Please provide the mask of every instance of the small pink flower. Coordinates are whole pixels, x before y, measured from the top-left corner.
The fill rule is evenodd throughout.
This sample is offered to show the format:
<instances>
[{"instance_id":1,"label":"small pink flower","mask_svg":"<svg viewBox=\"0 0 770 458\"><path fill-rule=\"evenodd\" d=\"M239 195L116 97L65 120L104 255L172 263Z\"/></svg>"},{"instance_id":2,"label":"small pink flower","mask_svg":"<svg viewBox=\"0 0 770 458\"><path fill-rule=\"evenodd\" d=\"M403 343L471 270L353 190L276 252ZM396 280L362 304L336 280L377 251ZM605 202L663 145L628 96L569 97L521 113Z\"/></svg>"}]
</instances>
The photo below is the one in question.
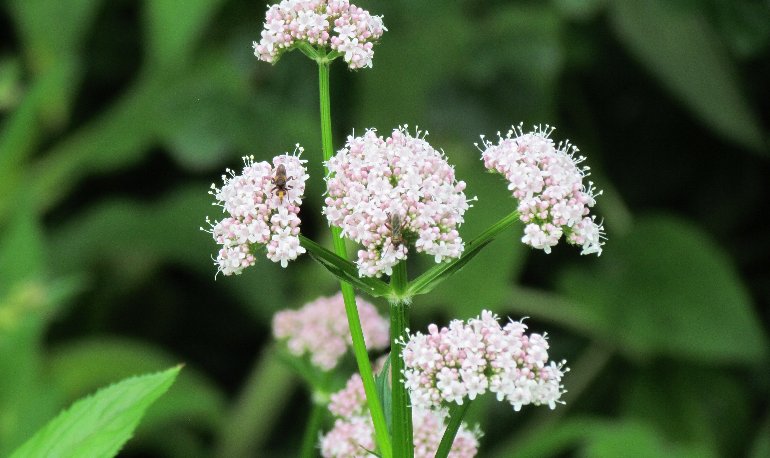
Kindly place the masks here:
<instances>
[{"instance_id":1,"label":"small pink flower","mask_svg":"<svg viewBox=\"0 0 770 458\"><path fill-rule=\"evenodd\" d=\"M471 319L466 323L454 319L448 327L439 329L433 324L428 329L428 334L417 333L408 337L403 352L405 364L404 382L411 395L412 405L424 408L439 408L448 403L463 404L465 397L472 399L489 391L496 393L498 401L506 400L518 411L524 404L547 405L554 409L564 391L561 380L565 372L564 363L548 362L548 343L545 334L523 334L526 327L523 323L513 321L501 328L496 315L488 311L483 311L481 316Z\"/></svg>"},{"instance_id":2,"label":"small pink flower","mask_svg":"<svg viewBox=\"0 0 770 458\"><path fill-rule=\"evenodd\" d=\"M332 394L329 409L336 418L333 428L325 435L321 437L321 456L328 458L364 458L370 456L367 450L374 450L374 429L367 410L363 386L360 376L355 373L340 392ZM435 456L446 426L447 410L429 410L416 407L412 409L414 453L414 458L431 458ZM472 458L478 453L480 431L476 430L472 431L463 423L458 431L449 454L452 458Z\"/></svg>"},{"instance_id":3,"label":"small pink flower","mask_svg":"<svg viewBox=\"0 0 770 458\"><path fill-rule=\"evenodd\" d=\"M273 333L277 339L285 340L289 351L297 357L308 353L312 363L323 370L327 371L333 369L352 343L346 318L344 303L341 293L331 297L322 297L305 305L298 310L284 310L275 314L273 321ZM389 345L389 322L378 314L376 307L367 301L358 299L357 303L367 349L373 350L384 349Z\"/></svg>"},{"instance_id":4,"label":"small pink flower","mask_svg":"<svg viewBox=\"0 0 770 458\"><path fill-rule=\"evenodd\" d=\"M266 15L260 41L252 44L255 56L266 62L275 63L285 51L292 49L300 42L306 42L317 48L327 47L343 56L350 69L358 69L372 66L373 46L387 29L384 27L381 16L375 16L345 0L284 0L269 7Z\"/></svg>"},{"instance_id":5,"label":"small pink flower","mask_svg":"<svg viewBox=\"0 0 770 458\"><path fill-rule=\"evenodd\" d=\"M536 127L532 132L524 133L520 125L511 130L495 144L482 138L482 159L486 167L503 175L509 182L508 188L517 200L520 219L525 225L523 243L549 253L564 234L568 243L582 247L582 254L601 254L604 237L603 227L589 213L601 191L594 191L591 181L586 188L582 180L589 175L589 167L580 165L586 158L576 155L579 150L568 142L556 144L550 138L553 128L548 126L544 128Z\"/></svg>"},{"instance_id":6,"label":"small pink flower","mask_svg":"<svg viewBox=\"0 0 770 458\"><path fill-rule=\"evenodd\" d=\"M361 276L391 275L394 264L406 259L410 248L432 255L436 262L459 257L465 247L457 230L469 205L464 193L465 183L455 179L454 170L447 162L443 154L433 148L418 130L416 137L411 137L405 126L394 130L389 138L379 137L373 129L358 137L349 136L345 147L327 162L330 174L327 178L327 196L324 211L330 224L342 228L342 235L363 245L363 249L359 251L357 264Z\"/></svg>"},{"instance_id":7,"label":"small pink flower","mask_svg":"<svg viewBox=\"0 0 770 458\"><path fill-rule=\"evenodd\" d=\"M243 157L244 167L240 175L228 169L228 175L223 175L223 184L220 189L213 185L211 193L228 216L214 223L207 221L211 227L209 231L216 242L222 245L216 260L217 270L225 275L240 274L244 268L254 265L256 261L255 254L264 246L268 258L284 267L306 250L299 245L299 226L301 222L298 216L307 178L306 170L300 157L303 148L297 146L293 155L286 154L274 157L272 165L265 161L255 163L253 156ZM278 170L282 165L286 172L286 181L283 185L275 181Z\"/></svg>"}]
</instances>

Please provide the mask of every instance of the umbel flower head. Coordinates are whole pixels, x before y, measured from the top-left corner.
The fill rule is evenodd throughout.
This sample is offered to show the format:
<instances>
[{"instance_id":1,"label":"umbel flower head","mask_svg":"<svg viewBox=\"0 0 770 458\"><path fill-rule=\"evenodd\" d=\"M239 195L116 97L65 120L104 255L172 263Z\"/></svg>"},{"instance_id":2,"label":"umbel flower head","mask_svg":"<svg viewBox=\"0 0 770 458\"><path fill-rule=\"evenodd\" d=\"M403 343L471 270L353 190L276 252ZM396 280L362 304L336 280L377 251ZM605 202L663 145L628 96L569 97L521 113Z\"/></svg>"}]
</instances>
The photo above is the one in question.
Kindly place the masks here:
<instances>
[{"instance_id":1,"label":"umbel flower head","mask_svg":"<svg viewBox=\"0 0 770 458\"><path fill-rule=\"evenodd\" d=\"M548 361L548 343L545 334L524 334L527 326L521 322L512 321L501 327L497 315L485 310L480 316L469 320L466 324L460 320L453 320L448 327L439 329L434 323L429 326L427 335L418 332L410 336L403 349L405 385L410 392L413 405L428 408L437 408L449 403L463 404L465 398L472 400L488 391L495 393L499 401L507 400L517 412L524 404L547 405L554 409L564 391L561 380L565 372L564 361L558 364Z\"/></svg>"},{"instance_id":2,"label":"umbel flower head","mask_svg":"<svg viewBox=\"0 0 770 458\"><path fill-rule=\"evenodd\" d=\"M298 310L284 310L277 313L273 320L273 333L277 339L285 340L289 351L296 356L309 354L311 362L316 366L326 371L333 369L352 343L345 313L344 303L341 292L331 297L322 297L307 304ZM378 314L376 307L370 303L359 298L357 302L366 347L371 350L385 349L389 344L389 321Z\"/></svg>"},{"instance_id":3,"label":"umbel flower head","mask_svg":"<svg viewBox=\"0 0 770 458\"><path fill-rule=\"evenodd\" d=\"M328 47L342 57L351 69L358 69L372 66L373 46L386 30L380 16L373 16L367 11L352 4L347 0L284 0L269 7L259 42L253 41L254 55L265 62L275 63L285 51L292 49L299 44L306 43L317 48Z\"/></svg>"},{"instance_id":4,"label":"umbel flower head","mask_svg":"<svg viewBox=\"0 0 770 458\"><path fill-rule=\"evenodd\" d=\"M517 200L520 219L526 225L522 242L548 253L564 234L568 243L582 247L582 254L601 254L604 236L603 226L596 222L594 216L589 216L589 209L594 206L596 197L602 193L594 190L593 183L589 181L587 188L582 180L589 175L589 167L580 165L586 158L576 155L579 150L568 142L555 144L549 135L555 130L551 127L535 127L532 132L524 133L520 125L510 130L503 138L498 132L499 140L496 145L482 137L482 158L486 167L503 175L509 182L508 188Z\"/></svg>"},{"instance_id":5,"label":"umbel flower head","mask_svg":"<svg viewBox=\"0 0 770 458\"><path fill-rule=\"evenodd\" d=\"M363 384L360 376L356 374L349 379L345 388L331 395L329 409L336 418L333 428L325 435L321 437L321 455L326 458L365 458L371 456L367 450L375 450L374 429L366 407L366 401ZM447 411L443 410L429 410L416 407L412 409L414 453L414 458L433 458L436 453L446 426ZM481 434L477 429L472 431L463 423L458 431L448 455L454 458L470 458L477 455L479 444L478 439Z\"/></svg>"},{"instance_id":6,"label":"umbel flower head","mask_svg":"<svg viewBox=\"0 0 770 458\"><path fill-rule=\"evenodd\" d=\"M443 154L432 147L418 130L413 138L404 127L394 130L389 138L379 137L373 128L360 137L349 136L345 147L327 162L329 172L324 212L330 224L342 228L342 235L363 245L363 249L359 251L357 263L360 276L391 275L393 266L406 258L409 248L434 256L436 262L459 257L463 250L464 244L457 230L469 205L464 193L465 183L456 181L453 167L448 164Z\"/></svg>"},{"instance_id":7,"label":"umbel flower head","mask_svg":"<svg viewBox=\"0 0 770 458\"><path fill-rule=\"evenodd\" d=\"M227 175L223 175L223 185L219 189L212 183L210 194L214 195L218 204L228 216L214 223L207 221L211 227L210 232L216 242L222 245L215 262L219 271L225 275L240 274L244 268L254 265L257 251L265 247L268 260L281 263L282 268L306 251L299 243L300 207L308 175L304 166L305 160L300 159L302 149L298 144L293 154L286 154L274 157L272 165L266 161L254 162L253 156L243 157L244 167L239 175L227 168Z\"/></svg>"}]
</instances>

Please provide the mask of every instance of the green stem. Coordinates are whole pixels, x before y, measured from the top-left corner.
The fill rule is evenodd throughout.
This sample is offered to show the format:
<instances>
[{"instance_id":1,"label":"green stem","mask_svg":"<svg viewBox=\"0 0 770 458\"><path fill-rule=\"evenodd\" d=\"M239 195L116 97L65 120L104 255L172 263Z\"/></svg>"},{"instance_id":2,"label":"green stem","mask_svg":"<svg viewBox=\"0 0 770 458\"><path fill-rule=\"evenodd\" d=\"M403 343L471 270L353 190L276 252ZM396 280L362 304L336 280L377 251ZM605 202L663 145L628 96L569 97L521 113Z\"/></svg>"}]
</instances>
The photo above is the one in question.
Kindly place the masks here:
<instances>
[{"instance_id":1,"label":"green stem","mask_svg":"<svg viewBox=\"0 0 770 458\"><path fill-rule=\"evenodd\" d=\"M462 421L471 403L470 399L465 401L462 405L452 404L449 410L449 421L435 456L435 458L447 458Z\"/></svg>"},{"instance_id":2,"label":"green stem","mask_svg":"<svg viewBox=\"0 0 770 458\"><path fill-rule=\"evenodd\" d=\"M392 425L394 458L411 458L414 454L411 407L408 393L401 378L404 367L404 363L401 353L402 345L401 341L406 335L406 330L409 326L409 302L394 299L390 304L391 342L392 406ZM406 261L400 261L393 269L391 280L391 286L395 297L402 295L407 286Z\"/></svg>"},{"instance_id":3,"label":"green stem","mask_svg":"<svg viewBox=\"0 0 770 458\"><path fill-rule=\"evenodd\" d=\"M317 443L319 438L318 434L320 429L323 416L323 411L326 407L321 403L313 399L313 407L304 434L301 455L304 458L313 458L317 456L316 449Z\"/></svg>"},{"instance_id":4,"label":"green stem","mask_svg":"<svg viewBox=\"0 0 770 458\"><path fill-rule=\"evenodd\" d=\"M493 239L501 232L511 226L519 220L519 215L518 211L513 211L498 221L488 228L478 236L469 242L466 251L468 251L472 248L478 245L489 241Z\"/></svg>"},{"instance_id":5,"label":"green stem","mask_svg":"<svg viewBox=\"0 0 770 458\"><path fill-rule=\"evenodd\" d=\"M402 297L408 298L418 294L423 294L433 289L437 283L446 278L446 276L459 269L474 256L488 243L492 241L495 237L518 221L519 215L517 211L513 211L498 221L488 228L478 236L466 244L465 249L461 257L441 264L436 265L411 281L406 291Z\"/></svg>"},{"instance_id":6,"label":"green stem","mask_svg":"<svg viewBox=\"0 0 770 458\"><path fill-rule=\"evenodd\" d=\"M368 406L375 430L375 438L382 458L392 458L391 444L383 409L379 400L368 354L365 345L360 319L356 305L353 287L345 282L340 282L347 318L351 334L354 354L363 383ZM332 157L333 151L331 125L329 76L329 62L325 59L318 59L319 77L320 107L323 159L327 161ZM344 240L340 237L341 229L333 226L331 229L335 254L347 260L347 254ZM328 176L328 169L324 165L325 172Z\"/></svg>"}]
</instances>

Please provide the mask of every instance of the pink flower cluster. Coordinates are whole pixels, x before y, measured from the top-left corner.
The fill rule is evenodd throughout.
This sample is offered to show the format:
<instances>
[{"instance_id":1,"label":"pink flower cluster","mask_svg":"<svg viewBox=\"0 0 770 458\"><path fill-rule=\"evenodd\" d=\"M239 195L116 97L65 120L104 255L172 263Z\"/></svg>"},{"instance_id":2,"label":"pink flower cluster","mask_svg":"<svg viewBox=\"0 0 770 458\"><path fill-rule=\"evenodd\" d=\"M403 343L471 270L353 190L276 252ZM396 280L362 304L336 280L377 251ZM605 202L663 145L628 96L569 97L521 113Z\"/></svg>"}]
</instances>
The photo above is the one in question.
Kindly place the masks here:
<instances>
[{"instance_id":1,"label":"pink flower cluster","mask_svg":"<svg viewBox=\"0 0 770 458\"><path fill-rule=\"evenodd\" d=\"M341 55L351 69L358 69L372 66L373 46L386 30L380 16L373 16L367 11L352 4L347 0L284 0L277 4L271 5L267 12L260 42L253 41L254 54L261 60L272 63L276 62L284 52L300 42L306 42L315 47L329 47Z\"/></svg>"},{"instance_id":2,"label":"pink flower cluster","mask_svg":"<svg viewBox=\"0 0 770 458\"><path fill-rule=\"evenodd\" d=\"M218 244L222 245L216 260L217 270L225 275L240 274L244 268L251 266L256 262L255 253L262 246L266 247L267 258L275 262L280 262L282 267L306 250L300 246L298 237L300 221L298 216L307 178L306 170L300 157L302 150L298 145L293 155L286 154L274 157L272 165L264 161L255 163L253 156L243 157L244 167L240 175L236 175L234 171L227 169L229 175L223 175L223 186L219 188L212 184L210 194L214 195L218 203L229 216L214 223L207 221L211 227L209 231ZM276 173L282 164L286 172L286 181L283 187L275 182Z\"/></svg>"},{"instance_id":3,"label":"pink flower cluster","mask_svg":"<svg viewBox=\"0 0 770 458\"><path fill-rule=\"evenodd\" d=\"M527 327L522 322L512 321L501 327L495 314L485 310L479 317L468 320L467 324L459 320L452 321L448 328L439 329L435 324L429 326L427 336L419 332L410 336L403 349L405 385L410 392L413 405L426 408L440 407L445 403L463 404L465 396L471 400L489 390L497 395L498 401L507 400L517 412L524 405L531 404L538 405L547 404L553 409L564 391L561 380L567 369L563 368L564 363L548 363L548 343L545 335L523 333Z\"/></svg>"},{"instance_id":4,"label":"pink flower cluster","mask_svg":"<svg viewBox=\"0 0 770 458\"><path fill-rule=\"evenodd\" d=\"M557 145L549 138L554 129L548 126L544 128L536 127L532 132L524 133L521 125L511 129L504 138L498 133L499 141L497 145L482 138L483 147L482 158L486 167L502 174L509 182L508 188L519 202L518 211L521 219L526 225L522 242L547 253L557 244L562 235L566 235L567 243L582 246L582 254L601 254L604 236L603 227L589 216L589 209L594 206L596 197L602 193L593 190L593 183L589 181L588 187L583 185L583 178L588 176L589 167L579 167L585 158L577 155L578 149L566 141Z\"/></svg>"},{"instance_id":5,"label":"pink flower cluster","mask_svg":"<svg viewBox=\"0 0 770 458\"><path fill-rule=\"evenodd\" d=\"M360 276L392 275L392 266L406 259L409 247L434 256L436 262L460 256L465 246L457 230L469 205L464 193L465 183L456 181L453 167L448 164L444 155L432 147L419 132L413 138L406 130L406 126L394 130L389 138L379 137L373 129L358 137L349 136L345 147L327 162L330 174L327 178L328 193L324 212L330 224L342 228L342 235L363 245L364 249L359 251L357 263Z\"/></svg>"},{"instance_id":6,"label":"pink flower cluster","mask_svg":"<svg viewBox=\"0 0 770 458\"><path fill-rule=\"evenodd\" d=\"M277 339L285 339L290 353L299 356L308 353L313 364L326 371L333 369L352 343L346 317L344 303L341 292L331 297L322 297L307 304L298 310L284 310L277 313L273 320L273 333ZM383 349L389 346L389 321L378 314L376 307L367 301L358 299L357 304L367 349Z\"/></svg>"},{"instance_id":7,"label":"pink flower cluster","mask_svg":"<svg viewBox=\"0 0 770 458\"><path fill-rule=\"evenodd\" d=\"M346 387L331 396L329 409L336 418L333 428L321 438L321 452L323 457L346 458L364 458L371 455L366 450L375 450L374 428L367 411L363 384L359 375L355 374L347 383ZM414 408L412 413L413 421L414 458L434 458L446 426L447 411ZM458 431L449 454L453 458L472 458L478 453L480 431L470 431L464 423Z\"/></svg>"}]
</instances>

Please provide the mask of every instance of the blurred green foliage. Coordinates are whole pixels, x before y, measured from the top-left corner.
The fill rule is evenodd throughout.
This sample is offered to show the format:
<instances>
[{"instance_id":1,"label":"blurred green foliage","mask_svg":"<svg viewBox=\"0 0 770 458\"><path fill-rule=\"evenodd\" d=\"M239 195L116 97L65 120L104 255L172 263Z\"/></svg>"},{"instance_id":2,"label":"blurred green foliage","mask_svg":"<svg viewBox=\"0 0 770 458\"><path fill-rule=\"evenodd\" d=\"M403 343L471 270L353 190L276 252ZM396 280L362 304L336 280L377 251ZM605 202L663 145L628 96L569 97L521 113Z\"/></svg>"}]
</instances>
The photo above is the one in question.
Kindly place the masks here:
<instances>
[{"instance_id":1,"label":"blurred green foliage","mask_svg":"<svg viewBox=\"0 0 770 458\"><path fill-rule=\"evenodd\" d=\"M384 132L404 122L430 131L431 144L443 148L478 201L468 213L462 236L470 239L510 211L512 202L500 178L484 173L474 142L519 122L557 125L556 138L570 137L587 156L597 187L605 189L596 212L604 217L609 239L602 258L580 258L572 248L559 248L549 256L524 249L515 230L496 240L454 278L414 301L413 329L475 315L484 307L517 318L527 314L532 330L550 332L553 357L569 359L568 404L553 411L530 409L518 414L488 399L476 403L468 415L486 431L480 456L766 456L770 447L770 370L767 333L770 321L770 228L760 217L770 205L770 8L763 0L595 0L423 2L368 0L358 4L383 17L389 30L375 49L374 69L352 73L335 64L332 71L332 110L337 146L351 132L374 126ZM330 246L320 209L323 191L315 66L297 52L270 67L251 56L250 40L258 39L265 7L261 2L195 0L101 1L8 0L0 9L0 456L5 456L70 402L104 384L185 361L187 366L167 395L158 401L123 454L127 456L295 456L309 403L297 380L278 359L270 343L269 323L274 312L335 291L335 280L306 257L285 270L265 259L239 278L214 278L214 243L200 230L206 215L219 216L206 191L227 167L237 168L242 154L265 159L303 144L312 174L302 215L305 235ZM411 273L426 269L430 259L410 263Z\"/></svg>"}]
</instances>

